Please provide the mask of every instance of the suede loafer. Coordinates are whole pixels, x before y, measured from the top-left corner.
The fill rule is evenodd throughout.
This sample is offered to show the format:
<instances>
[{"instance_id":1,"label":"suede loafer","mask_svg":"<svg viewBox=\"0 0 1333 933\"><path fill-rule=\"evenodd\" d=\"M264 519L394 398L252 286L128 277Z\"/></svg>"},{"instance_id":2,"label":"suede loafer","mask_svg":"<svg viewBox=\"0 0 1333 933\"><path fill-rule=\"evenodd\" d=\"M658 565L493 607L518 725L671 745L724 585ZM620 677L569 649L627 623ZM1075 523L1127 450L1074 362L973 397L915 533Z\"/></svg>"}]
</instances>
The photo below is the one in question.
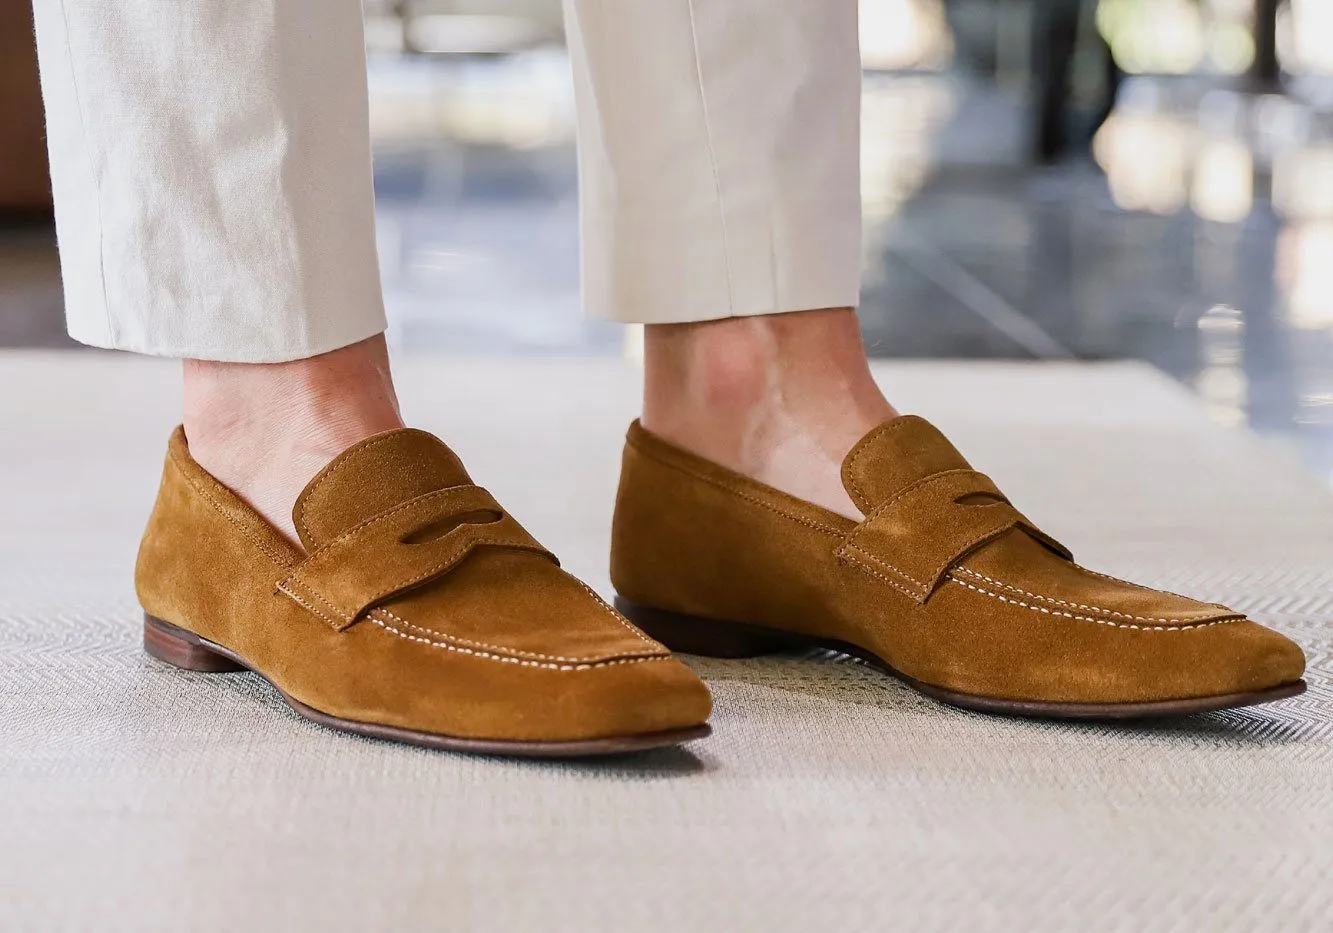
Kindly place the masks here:
<instances>
[{"instance_id":1,"label":"suede loafer","mask_svg":"<svg viewBox=\"0 0 1333 933\"><path fill-rule=\"evenodd\" d=\"M646 631L677 651L724 657L746 656L787 649L827 648L859 657L936 699L975 710L1046 717L1111 719L1174 715L1260 703L1301 693L1305 657L1296 643L1231 609L1124 582L1080 567L1065 548L1018 512L986 476L974 470L941 433L920 417L904 416L885 423L859 442L842 463L842 483L865 518L858 522L783 493L669 444L635 424L629 430L614 521L611 571L620 609Z\"/></svg>"},{"instance_id":2,"label":"suede loafer","mask_svg":"<svg viewBox=\"0 0 1333 933\"><path fill-rule=\"evenodd\" d=\"M139 552L135 583L145 614L146 651L178 667L210 673L250 669L272 683L299 714L335 729L430 747L495 754L563 756L615 753L670 745L705 736L711 704L708 690L694 674L572 576L483 489L473 484L458 458L438 438L410 428L373 436L342 453L308 484L294 509L302 550L193 461L180 428L170 440L161 489Z\"/></svg>"}]
</instances>

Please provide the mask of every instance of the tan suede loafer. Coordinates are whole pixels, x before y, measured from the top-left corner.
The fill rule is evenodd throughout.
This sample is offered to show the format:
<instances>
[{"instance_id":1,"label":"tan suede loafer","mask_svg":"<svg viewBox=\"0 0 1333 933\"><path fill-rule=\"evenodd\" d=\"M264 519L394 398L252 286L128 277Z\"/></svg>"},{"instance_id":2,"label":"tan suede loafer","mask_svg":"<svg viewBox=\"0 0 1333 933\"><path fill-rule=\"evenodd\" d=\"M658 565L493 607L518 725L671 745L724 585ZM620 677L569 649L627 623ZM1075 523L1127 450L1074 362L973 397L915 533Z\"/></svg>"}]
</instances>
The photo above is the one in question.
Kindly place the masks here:
<instances>
[{"instance_id":1,"label":"tan suede loafer","mask_svg":"<svg viewBox=\"0 0 1333 933\"><path fill-rule=\"evenodd\" d=\"M709 734L710 693L698 678L571 575L482 489L472 484L459 459L441 442L423 431L397 430L370 438L341 454L308 484L293 512L305 554L196 463L179 428L170 441L161 490L140 549L135 584L146 614L145 648L158 659L195 671L253 670L278 688L296 712L335 729L431 747L474 752L543 756L602 754L672 745Z\"/></svg>"},{"instance_id":2,"label":"tan suede loafer","mask_svg":"<svg viewBox=\"0 0 1333 933\"><path fill-rule=\"evenodd\" d=\"M1016 511L987 477L974 471L943 435L920 417L897 417L871 432L849 453L842 467L843 484L866 518L859 523L746 478L666 443L634 423L629 431L613 530L611 571L619 608L645 630L675 650L726 658L793 648L827 648L855 655L943 702L982 711L1064 718L1128 718L1180 714L1267 702L1303 692L1304 656L1297 644L1229 609L1124 582L1084 569L1065 550Z\"/></svg>"}]
</instances>

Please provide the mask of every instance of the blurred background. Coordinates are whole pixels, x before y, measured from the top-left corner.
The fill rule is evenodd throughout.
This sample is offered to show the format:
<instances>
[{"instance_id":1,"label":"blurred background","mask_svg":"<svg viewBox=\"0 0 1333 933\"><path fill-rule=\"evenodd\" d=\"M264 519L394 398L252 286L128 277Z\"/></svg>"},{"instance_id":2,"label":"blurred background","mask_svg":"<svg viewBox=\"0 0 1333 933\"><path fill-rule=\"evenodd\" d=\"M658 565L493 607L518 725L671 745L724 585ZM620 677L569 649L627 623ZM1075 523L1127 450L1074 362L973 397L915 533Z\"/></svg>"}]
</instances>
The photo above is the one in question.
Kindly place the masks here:
<instances>
[{"instance_id":1,"label":"blurred background","mask_svg":"<svg viewBox=\"0 0 1333 933\"><path fill-rule=\"evenodd\" d=\"M1252 427L1291 444L1310 467L1333 485L1333 40L1333 0L860 0L864 71L863 192L866 226L862 323L871 353L882 358L1145 360L1194 390L1215 420ZM367 36L381 259L393 342L401 353L449 355L613 355L636 352L633 329L583 318L579 311L573 102L558 0L366 0ZM64 334L28 3L8 0L0 12L0 347L77 348Z\"/></svg>"}]
</instances>

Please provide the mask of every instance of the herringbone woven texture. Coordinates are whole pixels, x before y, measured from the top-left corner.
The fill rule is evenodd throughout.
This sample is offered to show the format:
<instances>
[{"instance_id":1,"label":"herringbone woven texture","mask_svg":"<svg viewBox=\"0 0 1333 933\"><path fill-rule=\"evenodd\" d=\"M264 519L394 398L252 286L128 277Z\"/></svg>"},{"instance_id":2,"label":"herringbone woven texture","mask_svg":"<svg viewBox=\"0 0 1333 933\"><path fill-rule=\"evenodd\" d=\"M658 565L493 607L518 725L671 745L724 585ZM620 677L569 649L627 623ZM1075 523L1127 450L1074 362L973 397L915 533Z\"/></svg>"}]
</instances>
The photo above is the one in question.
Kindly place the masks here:
<instances>
[{"instance_id":1,"label":"herringbone woven texture","mask_svg":"<svg viewBox=\"0 0 1333 933\"><path fill-rule=\"evenodd\" d=\"M412 750L333 734L297 718L253 675L187 675L144 658L129 580L133 551L176 403L171 366L91 356L0 358L0 930L882 930L1312 930L1333 928L1333 497L1281 450L1205 423L1181 391L1138 367L908 366L880 372L904 407L933 416L1024 510L1093 565L1245 608L1296 636L1311 650L1310 693L1274 707L1126 728L1022 722L946 710L854 662L797 657L697 664L717 692L716 737L683 750L595 764L518 763ZM410 416L452 440L478 476L540 537L604 592L607 526L621 433L634 408L635 373L618 363L408 363L400 371ZM485 411L469 410L480 393L501 397Z\"/></svg>"}]
</instances>

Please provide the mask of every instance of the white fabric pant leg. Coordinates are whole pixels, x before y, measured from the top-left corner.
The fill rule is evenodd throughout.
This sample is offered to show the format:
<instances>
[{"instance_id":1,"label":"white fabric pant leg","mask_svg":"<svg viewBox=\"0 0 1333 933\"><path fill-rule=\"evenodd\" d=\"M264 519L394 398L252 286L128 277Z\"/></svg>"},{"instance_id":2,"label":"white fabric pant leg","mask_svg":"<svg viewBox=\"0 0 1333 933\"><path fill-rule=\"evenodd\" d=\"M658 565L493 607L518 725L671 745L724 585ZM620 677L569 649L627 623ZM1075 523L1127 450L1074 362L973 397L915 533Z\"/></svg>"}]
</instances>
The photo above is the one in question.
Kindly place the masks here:
<instances>
[{"instance_id":1,"label":"white fabric pant leg","mask_svg":"<svg viewBox=\"0 0 1333 933\"><path fill-rule=\"evenodd\" d=\"M857 305L862 258L859 177L861 76L856 0L564 0L578 106L585 304L591 314L628 322L661 323Z\"/></svg>"},{"instance_id":2,"label":"white fabric pant leg","mask_svg":"<svg viewBox=\"0 0 1333 933\"><path fill-rule=\"evenodd\" d=\"M385 328L374 238L361 9L353 0L35 0L70 333L87 344L163 355L256 362L301 358L358 341ZM854 0L565 0L579 109L586 305L599 316L651 324L856 304L861 264L858 167L860 75Z\"/></svg>"},{"instance_id":3,"label":"white fabric pant leg","mask_svg":"<svg viewBox=\"0 0 1333 933\"><path fill-rule=\"evenodd\" d=\"M362 13L359 0L34 0L69 332L82 343L160 355L265 363L307 357L361 340L385 329L374 234Z\"/></svg>"}]
</instances>

